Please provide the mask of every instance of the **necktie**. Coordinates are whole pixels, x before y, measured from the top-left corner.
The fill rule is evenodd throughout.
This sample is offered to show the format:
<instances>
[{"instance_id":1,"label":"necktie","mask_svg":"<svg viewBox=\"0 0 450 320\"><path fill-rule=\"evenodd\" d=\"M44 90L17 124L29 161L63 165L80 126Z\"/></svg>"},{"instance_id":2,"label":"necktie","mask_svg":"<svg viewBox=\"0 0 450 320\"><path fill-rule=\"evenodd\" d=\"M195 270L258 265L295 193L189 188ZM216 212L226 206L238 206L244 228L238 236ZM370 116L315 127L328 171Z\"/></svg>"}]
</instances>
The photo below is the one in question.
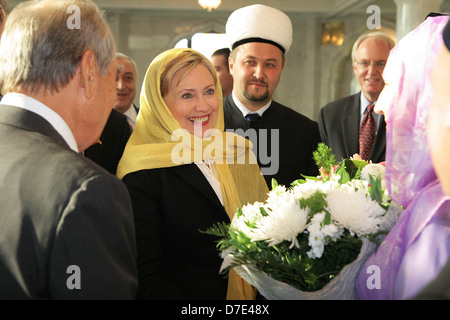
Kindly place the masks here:
<instances>
[{"instance_id":1,"label":"necktie","mask_svg":"<svg viewBox=\"0 0 450 320\"><path fill-rule=\"evenodd\" d=\"M251 122L258 121L261 119L261 115L260 115L257 113L248 113L245 117L246 120Z\"/></svg>"},{"instance_id":2,"label":"necktie","mask_svg":"<svg viewBox=\"0 0 450 320\"><path fill-rule=\"evenodd\" d=\"M373 107L374 109L374 104L370 104L367 108L361 124L359 140L360 150L360 155L363 160L368 160L370 155L375 138L376 132L376 126L375 121L372 115Z\"/></svg>"}]
</instances>

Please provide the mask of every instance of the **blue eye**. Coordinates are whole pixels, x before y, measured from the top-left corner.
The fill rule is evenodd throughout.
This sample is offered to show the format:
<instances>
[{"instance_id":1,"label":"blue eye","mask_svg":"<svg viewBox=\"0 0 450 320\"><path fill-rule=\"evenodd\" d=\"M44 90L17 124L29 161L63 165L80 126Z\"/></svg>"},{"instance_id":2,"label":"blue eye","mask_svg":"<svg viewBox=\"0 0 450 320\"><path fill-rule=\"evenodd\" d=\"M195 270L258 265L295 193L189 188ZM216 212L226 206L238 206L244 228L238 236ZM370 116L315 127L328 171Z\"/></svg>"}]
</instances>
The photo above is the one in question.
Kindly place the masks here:
<instances>
[{"instance_id":1,"label":"blue eye","mask_svg":"<svg viewBox=\"0 0 450 320\"><path fill-rule=\"evenodd\" d=\"M212 95L216 92L215 91L214 89L208 89L206 92L206 94L211 95Z\"/></svg>"},{"instance_id":2,"label":"blue eye","mask_svg":"<svg viewBox=\"0 0 450 320\"><path fill-rule=\"evenodd\" d=\"M182 95L182 99L188 99L192 97L193 96L189 93L186 93Z\"/></svg>"}]
</instances>

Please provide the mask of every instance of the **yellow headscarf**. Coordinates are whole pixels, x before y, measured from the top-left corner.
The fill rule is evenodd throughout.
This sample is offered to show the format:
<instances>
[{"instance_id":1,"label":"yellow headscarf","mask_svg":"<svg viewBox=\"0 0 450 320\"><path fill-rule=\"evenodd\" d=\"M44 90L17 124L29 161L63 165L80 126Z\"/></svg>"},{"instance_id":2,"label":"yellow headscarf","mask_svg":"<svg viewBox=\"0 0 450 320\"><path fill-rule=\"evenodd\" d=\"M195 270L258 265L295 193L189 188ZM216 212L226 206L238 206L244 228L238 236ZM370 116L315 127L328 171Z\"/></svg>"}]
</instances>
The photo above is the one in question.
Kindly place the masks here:
<instances>
[{"instance_id":1,"label":"yellow headscarf","mask_svg":"<svg viewBox=\"0 0 450 320\"><path fill-rule=\"evenodd\" d=\"M202 139L183 130L173 116L161 95L160 84L161 75L169 63L180 55L200 55L206 62L210 63L208 59L192 49L171 49L160 54L153 60L148 69L142 87L140 99L141 106L134 130L127 144L118 166L117 175L121 180L126 174L140 170L175 166L203 160L213 159L218 173L225 209L231 221L238 207L257 201L263 201L267 198L268 188L256 162L256 158L251 150L252 146L250 141L234 133L224 132L224 123L222 97L220 82L216 76L216 91L219 95L220 106L216 123L211 137ZM254 299L256 291L233 271L229 275L227 299Z\"/></svg>"}]
</instances>

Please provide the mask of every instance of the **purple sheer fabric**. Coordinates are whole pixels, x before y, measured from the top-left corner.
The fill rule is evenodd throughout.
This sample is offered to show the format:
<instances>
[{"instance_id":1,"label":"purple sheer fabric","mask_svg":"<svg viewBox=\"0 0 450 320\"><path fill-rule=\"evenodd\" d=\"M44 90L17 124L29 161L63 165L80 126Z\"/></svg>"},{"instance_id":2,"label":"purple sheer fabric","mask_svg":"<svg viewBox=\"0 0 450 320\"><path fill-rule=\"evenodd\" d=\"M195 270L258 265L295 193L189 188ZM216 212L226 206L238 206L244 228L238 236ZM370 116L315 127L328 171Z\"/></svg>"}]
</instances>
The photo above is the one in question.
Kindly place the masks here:
<instances>
[{"instance_id":1,"label":"purple sheer fabric","mask_svg":"<svg viewBox=\"0 0 450 320\"><path fill-rule=\"evenodd\" d=\"M386 86L378 100L378 105L383 104L388 111L386 151L386 180L389 193L394 201L405 207L398 221L375 252L366 262L361 269L356 282L357 299L404 299L413 297L420 289L434 278L446 263L450 255L450 209L449 198L445 196L433 168L427 142L426 131L427 111L433 96L433 92L429 78L429 74L439 48L443 44L442 31L448 20L447 16L430 17L402 39L392 50L384 72Z\"/></svg>"}]
</instances>

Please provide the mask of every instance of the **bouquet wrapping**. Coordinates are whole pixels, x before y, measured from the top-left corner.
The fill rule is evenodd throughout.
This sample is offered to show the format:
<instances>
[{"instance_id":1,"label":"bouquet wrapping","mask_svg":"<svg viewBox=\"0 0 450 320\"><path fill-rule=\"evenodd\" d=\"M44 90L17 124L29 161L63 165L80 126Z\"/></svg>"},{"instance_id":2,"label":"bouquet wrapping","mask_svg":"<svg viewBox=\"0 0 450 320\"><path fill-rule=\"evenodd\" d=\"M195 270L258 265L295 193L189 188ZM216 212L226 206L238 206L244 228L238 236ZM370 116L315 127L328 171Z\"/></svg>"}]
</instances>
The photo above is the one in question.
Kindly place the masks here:
<instances>
[{"instance_id":1,"label":"bouquet wrapping","mask_svg":"<svg viewBox=\"0 0 450 320\"><path fill-rule=\"evenodd\" d=\"M239 208L230 224L216 224L205 232L219 236L218 247L224 260L220 272L225 273L233 268L242 278L255 287L266 299L353 299L355 294L354 285L361 266L376 248L376 244L393 226L402 210L399 206L391 202L385 186L383 165L369 163L356 156L337 163L331 151L326 145L320 144L314 156L321 173L319 177L306 177L295 181L288 187L278 185L275 180L266 201L249 204Z\"/></svg>"}]
</instances>

